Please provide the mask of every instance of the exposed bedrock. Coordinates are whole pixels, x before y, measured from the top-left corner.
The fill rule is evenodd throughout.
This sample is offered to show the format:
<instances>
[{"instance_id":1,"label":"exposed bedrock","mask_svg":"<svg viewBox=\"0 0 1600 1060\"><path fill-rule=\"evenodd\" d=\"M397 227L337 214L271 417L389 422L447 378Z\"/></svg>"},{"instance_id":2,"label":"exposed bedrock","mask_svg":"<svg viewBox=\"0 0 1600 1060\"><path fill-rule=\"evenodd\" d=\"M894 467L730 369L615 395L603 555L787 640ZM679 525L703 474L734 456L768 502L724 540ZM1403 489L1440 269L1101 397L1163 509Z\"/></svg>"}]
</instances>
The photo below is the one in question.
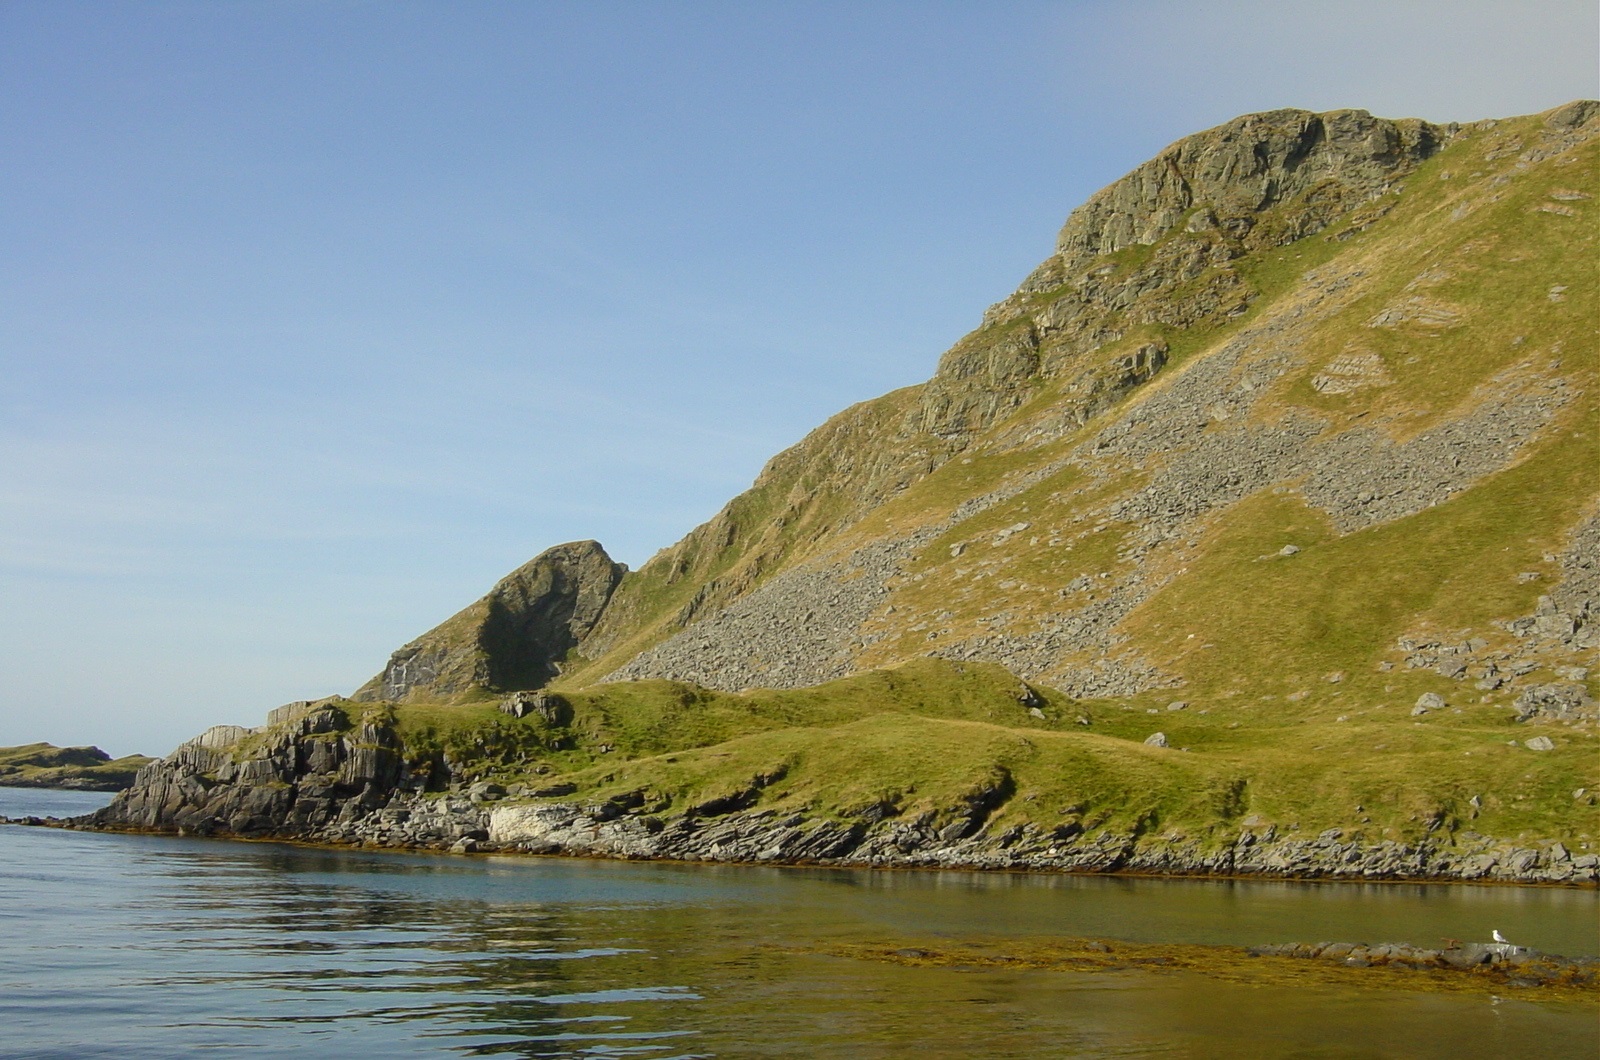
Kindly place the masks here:
<instances>
[{"instance_id":1,"label":"exposed bedrock","mask_svg":"<svg viewBox=\"0 0 1600 1060\"><path fill-rule=\"evenodd\" d=\"M503 690L538 688L556 677L567 654L593 629L627 568L612 561L597 541L582 541L552 547L500 581L485 597L394 653L382 672L354 695L356 699L403 702L418 697L446 696L476 688Z\"/></svg>"}]
</instances>

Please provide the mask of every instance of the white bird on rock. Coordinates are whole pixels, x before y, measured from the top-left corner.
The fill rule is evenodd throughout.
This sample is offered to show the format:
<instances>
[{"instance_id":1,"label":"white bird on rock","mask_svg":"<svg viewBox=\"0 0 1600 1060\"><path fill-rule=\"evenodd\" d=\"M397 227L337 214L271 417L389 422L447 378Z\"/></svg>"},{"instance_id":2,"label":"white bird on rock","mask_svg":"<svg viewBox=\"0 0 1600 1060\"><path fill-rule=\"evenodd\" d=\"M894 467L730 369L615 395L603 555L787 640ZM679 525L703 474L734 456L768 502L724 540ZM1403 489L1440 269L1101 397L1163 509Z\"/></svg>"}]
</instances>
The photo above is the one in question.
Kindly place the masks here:
<instances>
[{"instance_id":1,"label":"white bird on rock","mask_svg":"<svg viewBox=\"0 0 1600 1060\"><path fill-rule=\"evenodd\" d=\"M1492 932L1493 941L1500 944L1509 944L1508 940L1504 937L1501 934L1497 929L1493 929Z\"/></svg>"}]
</instances>

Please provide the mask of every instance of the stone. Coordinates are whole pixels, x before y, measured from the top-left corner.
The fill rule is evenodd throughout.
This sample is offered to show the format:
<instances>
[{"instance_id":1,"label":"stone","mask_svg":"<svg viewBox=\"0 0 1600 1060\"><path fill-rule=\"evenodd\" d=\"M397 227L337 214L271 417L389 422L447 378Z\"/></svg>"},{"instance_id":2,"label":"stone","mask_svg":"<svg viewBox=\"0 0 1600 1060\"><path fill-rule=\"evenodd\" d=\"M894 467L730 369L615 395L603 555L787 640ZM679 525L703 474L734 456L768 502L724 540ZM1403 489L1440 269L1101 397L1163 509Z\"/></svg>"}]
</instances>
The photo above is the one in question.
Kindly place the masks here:
<instances>
[{"instance_id":1,"label":"stone","mask_svg":"<svg viewBox=\"0 0 1600 1060\"><path fill-rule=\"evenodd\" d=\"M1586 685L1578 681L1564 681L1532 686L1523 691L1513 703L1519 721L1526 721L1536 717L1545 717L1563 721L1581 718L1600 720L1600 705L1589 696Z\"/></svg>"},{"instance_id":2,"label":"stone","mask_svg":"<svg viewBox=\"0 0 1600 1060\"><path fill-rule=\"evenodd\" d=\"M543 689L515 692L500 704L499 711L520 718L535 716L541 719L546 725L557 727L567 724L572 718L571 706L563 697Z\"/></svg>"},{"instance_id":3,"label":"stone","mask_svg":"<svg viewBox=\"0 0 1600 1060\"><path fill-rule=\"evenodd\" d=\"M1318 392L1332 395L1349 393L1362 388L1389 385L1392 380L1379 355L1370 351L1342 354L1330 362L1313 378L1310 385Z\"/></svg>"},{"instance_id":4,"label":"stone","mask_svg":"<svg viewBox=\"0 0 1600 1060\"><path fill-rule=\"evenodd\" d=\"M1417 700L1411 712L1413 716L1424 714L1430 711L1444 709L1447 705L1446 699L1436 693L1429 692L1421 695Z\"/></svg>"},{"instance_id":5,"label":"stone","mask_svg":"<svg viewBox=\"0 0 1600 1060\"><path fill-rule=\"evenodd\" d=\"M1167 747L1168 743L1166 735L1162 732L1157 732L1147 737L1144 741L1145 745L1154 747L1163 748Z\"/></svg>"},{"instance_id":6,"label":"stone","mask_svg":"<svg viewBox=\"0 0 1600 1060\"><path fill-rule=\"evenodd\" d=\"M485 781L481 781L471 785L468 789L468 797L476 802L496 801L506 796L506 788L501 784Z\"/></svg>"},{"instance_id":7,"label":"stone","mask_svg":"<svg viewBox=\"0 0 1600 1060\"><path fill-rule=\"evenodd\" d=\"M1019 522L997 532L992 539L992 545L997 546L1002 545L1013 536L1030 528L1031 524L1027 522Z\"/></svg>"},{"instance_id":8,"label":"stone","mask_svg":"<svg viewBox=\"0 0 1600 1060\"><path fill-rule=\"evenodd\" d=\"M1175 701L1168 704L1166 708L1169 711L1181 711L1187 709L1190 704L1186 701Z\"/></svg>"},{"instance_id":9,"label":"stone","mask_svg":"<svg viewBox=\"0 0 1600 1060\"><path fill-rule=\"evenodd\" d=\"M1278 556L1287 557L1295 555L1301 551L1300 547L1292 544L1284 545L1279 551Z\"/></svg>"},{"instance_id":10,"label":"stone","mask_svg":"<svg viewBox=\"0 0 1600 1060\"><path fill-rule=\"evenodd\" d=\"M1555 746L1552 740L1546 736L1541 735L1529 738L1524 741L1524 746L1530 750L1539 751L1546 751L1553 750Z\"/></svg>"}]
</instances>

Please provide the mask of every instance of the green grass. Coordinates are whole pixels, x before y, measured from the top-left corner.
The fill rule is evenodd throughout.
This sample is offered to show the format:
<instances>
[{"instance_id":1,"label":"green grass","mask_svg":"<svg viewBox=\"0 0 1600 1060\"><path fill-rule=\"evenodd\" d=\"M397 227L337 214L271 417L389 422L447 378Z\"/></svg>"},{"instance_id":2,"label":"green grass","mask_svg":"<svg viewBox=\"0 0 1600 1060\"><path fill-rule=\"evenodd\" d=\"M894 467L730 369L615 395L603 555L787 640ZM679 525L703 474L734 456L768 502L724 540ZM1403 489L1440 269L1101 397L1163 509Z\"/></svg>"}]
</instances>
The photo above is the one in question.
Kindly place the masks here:
<instances>
[{"instance_id":1,"label":"green grass","mask_svg":"<svg viewBox=\"0 0 1600 1060\"><path fill-rule=\"evenodd\" d=\"M1349 671L1345 681L1322 692L1382 699L1459 688L1445 679L1375 672L1379 662L1397 660L1395 641L1400 636L1430 629L1459 641L1465 628L1491 642L1511 642L1490 620L1529 614L1557 571L1543 557L1561 549L1563 535L1600 490L1600 468L1588 458L1599 423L1591 411L1583 430L1563 430L1525 460L1441 504L1412 516L1342 536L1292 494L1261 494L1242 502L1228 513L1189 570L1140 609L1124 626L1161 664L1182 675L1194 696L1216 696L1233 689L1252 694L1291 692L1333 671ZM1542 580L1524 584L1516 576L1523 571L1545 572ZM1285 543L1302 548L1294 557L1276 555Z\"/></svg>"},{"instance_id":2,"label":"green grass","mask_svg":"<svg viewBox=\"0 0 1600 1060\"><path fill-rule=\"evenodd\" d=\"M1229 842L1248 814L1309 835L1333 827L1366 837L1416 840L1442 829L1514 837L1559 838L1581 852L1600 831L1594 806L1570 795L1576 788L1600 789L1600 766L1592 736L1557 730L1557 750L1538 754L1505 742L1529 734L1502 709L1480 706L1414 721L1401 703L1349 709L1350 721L1280 701L1193 703L1187 711L1146 713L1146 700L1077 702L1040 687L1044 718L1033 717L1018 698L1023 686L1000 667L928 659L803 690L720 693L668 681L624 682L569 694L573 719L563 727L502 715L489 703L462 706L384 705L371 709L392 714L415 763L446 752L470 777L540 786L562 780L578 786L571 798L585 803L641 791L654 811L670 814L743 792L762 809L849 821L876 804L889 804L901 818L925 817L937 827L954 818L978 790L995 789L1005 793L989 819L990 830L1028 823L1047 831L1071 824L1084 829L1181 836L1204 845ZM1142 740L1157 729L1168 734L1169 749L1148 748Z\"/></svg>"}]
</instances>

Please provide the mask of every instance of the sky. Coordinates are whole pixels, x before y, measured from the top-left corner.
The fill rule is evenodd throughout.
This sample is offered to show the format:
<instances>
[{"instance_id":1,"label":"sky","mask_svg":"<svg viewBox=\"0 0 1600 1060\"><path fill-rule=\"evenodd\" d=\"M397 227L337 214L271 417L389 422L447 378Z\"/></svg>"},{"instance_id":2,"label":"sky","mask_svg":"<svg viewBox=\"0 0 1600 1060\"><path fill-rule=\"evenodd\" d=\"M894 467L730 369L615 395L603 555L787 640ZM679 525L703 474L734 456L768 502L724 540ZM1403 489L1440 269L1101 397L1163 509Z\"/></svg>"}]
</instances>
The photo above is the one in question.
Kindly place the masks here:
<instances>
[{"instance_id":1,"label":"sky","mask_svg":"<svg viewBox=\"0 0 1600 1060\"><path fill-rule=\"evenodd\" d=\"M0 743L98 744L114 754L162 754L213 723L257 724L278 703L353 691L397 648L484 593L498 578L550 545L592 537L635 568L714 513L775 454L844 406L929 377L940 355L1047 255L1069 210L1173 140L1249 111L1295 106L1447 121L1529 113L1599 93L1600 16L1592 2L1399 2L740 3L736 2L76 2L9 0L0 5Z\"/></svg>"}]
</instances>

